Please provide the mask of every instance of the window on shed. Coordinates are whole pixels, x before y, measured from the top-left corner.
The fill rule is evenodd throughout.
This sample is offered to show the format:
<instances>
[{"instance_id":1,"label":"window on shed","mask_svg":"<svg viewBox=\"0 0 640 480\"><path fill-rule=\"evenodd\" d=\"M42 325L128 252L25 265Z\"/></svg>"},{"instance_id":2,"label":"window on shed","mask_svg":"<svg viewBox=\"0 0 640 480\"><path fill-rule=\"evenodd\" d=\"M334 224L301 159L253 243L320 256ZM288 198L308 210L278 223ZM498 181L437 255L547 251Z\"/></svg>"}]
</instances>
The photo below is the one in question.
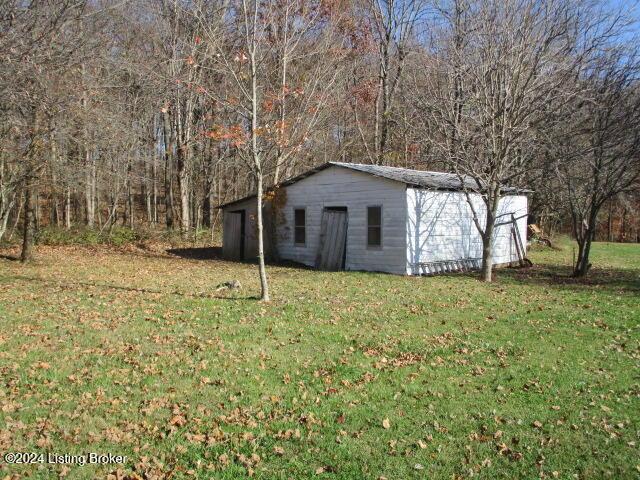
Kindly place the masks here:
<instances>
[{"instance_id":1,"label":"window on shed","mask_svg":"<svg viewBox=\"0 0 640 480\"><path fill-rule=\"evenodd\" d=\"M299 209L294 209L294 244L305 244L306 240L306 210L303 208Z\"/></svg>"},{"instance_id":2,"label":"window on shed","mask_svg":"<svg viewBox=\"0 0 640 480\"><path fill-rule=\"evenodd\" d=\"M367 246L372 247L378 247L382 245L382 206L371 206L367 208Z\"/></svg>"}]
</instances>

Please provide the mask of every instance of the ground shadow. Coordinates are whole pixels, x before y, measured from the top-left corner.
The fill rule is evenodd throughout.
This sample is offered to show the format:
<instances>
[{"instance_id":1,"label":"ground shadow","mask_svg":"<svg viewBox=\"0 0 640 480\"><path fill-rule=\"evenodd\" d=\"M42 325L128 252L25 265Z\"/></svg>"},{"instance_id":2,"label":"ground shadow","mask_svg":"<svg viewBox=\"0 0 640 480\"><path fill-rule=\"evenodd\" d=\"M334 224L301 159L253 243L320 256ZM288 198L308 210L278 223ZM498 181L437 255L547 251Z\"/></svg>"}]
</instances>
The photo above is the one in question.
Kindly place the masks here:
<instances>
[{"instance_id":1,"label":"ground shadow","mask_svg":"<svg viewBox=\"0 0 640 480\"><path fill-rule=\"evenodd\" d=\"M194 247L192 248L173 248L165 250L167 254L190 260L221 260L236 263L243 265L257 265L257 258L241 260L235 260L225 259L222 255L222 247ZM282 259L266 258L266 264L271 267L279 267L292 268L306 270L315 270L314 268L294 261Z\"/></svg>"},{"instance_id":2,"label":"ground shadow","mask_svg":"<svg viewBox=\"0 0 640 480\"><path fill-rule=\"evenodd\" d=\"M498 274L518 283L532 285L541 285L576 290L587 288L596 288L618 293L640 294L640 270L627 270L607 268L603 269L595 267L590 271L586 277L580 278L572 277L572 267L544 264L537 264L531 267L525 268L502 269Z\"/></svg>"},{"instance_id":3,"label":"ground shadow","mask_svg":"<svg viewBox=\"0 0 640 480\"><path fill-rule=\"evenodd\" d=\"M131 287L108 284L76 281L74 282L57 282L37 277L21 275L15 275L4 279L31 282L36 282L44 285L56 287L63 289L78 287L87 287L98 288L108 290L124 291L148 294L170 295L188 298L203 298L232 301L251 300L258 300L259 296L225 296L214 292L210 293L191 293L176 291L166 291L143 288Z\"/></svg>"},{"instance_id":4,"label":"ground shadow","mask_svg":"<svg viewBox=\"0 0 640 480\"><path fill-rule=\"evenodd\" d=\"M222 247L201 247L195 248L174 248L165 250L167 253L173 255L183 258L195 260L222 260Z\"/></svg>"},{"instance_id":5,"label":"ground shadow","mask_svg":"<svg viewBox=\"0 0 640 480\"><path fill-rule=\"evenodd\" d=\"M1 256L0 254L0 259L3 259L11 261L19 261L19 257L17 256L6 255L2 254Z\"/></svg>"}]
</instances>

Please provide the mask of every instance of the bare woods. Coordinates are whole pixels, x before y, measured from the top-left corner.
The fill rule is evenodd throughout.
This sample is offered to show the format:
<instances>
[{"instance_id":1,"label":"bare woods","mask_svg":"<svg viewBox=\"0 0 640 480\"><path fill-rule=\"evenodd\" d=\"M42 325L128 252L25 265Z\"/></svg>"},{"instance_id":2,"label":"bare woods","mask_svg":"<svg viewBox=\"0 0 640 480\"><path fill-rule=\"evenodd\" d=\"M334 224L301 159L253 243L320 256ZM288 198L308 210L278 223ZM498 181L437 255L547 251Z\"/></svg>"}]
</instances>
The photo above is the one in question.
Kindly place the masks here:
<instances>
[{"instance_id":1,"label":"bare woods","mask_svg":"<svg viewBox=\"0 0 640 480\"><path fill-rule=\"evenodd\" d=\"M576 276L588 273L589 248L603 217L619 204L637 205L640 141L639 65L633 11L603 7L602 2L585 0L229 0L35 1L2 0L0 10L0 239L13 230L23 235L23 260L29 260L35 230L42 225L83 226L107 233L114 225L176 229L185 234L220 223L214 206L252 192L262 192L306 168L333 160L451 171L474 179L486 205L474 218L484 244L483 278L491 281L491 241L498 202L506 184L531 188L533 213L544 221L568 224L577 241ZM269 298L263 255L259 255L264 299ZM259 238L267 234L258 218Z\"/></svg>"}]
</instances>

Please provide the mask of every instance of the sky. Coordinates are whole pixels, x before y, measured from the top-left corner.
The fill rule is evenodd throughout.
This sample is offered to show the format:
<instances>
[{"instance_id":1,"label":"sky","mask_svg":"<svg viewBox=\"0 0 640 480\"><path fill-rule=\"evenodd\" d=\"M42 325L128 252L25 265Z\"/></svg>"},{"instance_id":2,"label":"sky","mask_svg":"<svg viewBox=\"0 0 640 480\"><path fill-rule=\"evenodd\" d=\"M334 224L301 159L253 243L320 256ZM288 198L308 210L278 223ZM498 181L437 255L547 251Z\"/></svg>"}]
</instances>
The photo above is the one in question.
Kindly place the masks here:
<instances>
[{"instance_id":1,"label":"sky","mask_svg":"<svg viewBox=\"0 0 640 480\"><path fill-rule=\"evenodd\" d=\"M640 37L640 0L601 0L614 9L619 9L623 12L625 12L635 19L636 23L625 36L629 41L634 40L634 37Z\"/></svg>"}]
</instances>

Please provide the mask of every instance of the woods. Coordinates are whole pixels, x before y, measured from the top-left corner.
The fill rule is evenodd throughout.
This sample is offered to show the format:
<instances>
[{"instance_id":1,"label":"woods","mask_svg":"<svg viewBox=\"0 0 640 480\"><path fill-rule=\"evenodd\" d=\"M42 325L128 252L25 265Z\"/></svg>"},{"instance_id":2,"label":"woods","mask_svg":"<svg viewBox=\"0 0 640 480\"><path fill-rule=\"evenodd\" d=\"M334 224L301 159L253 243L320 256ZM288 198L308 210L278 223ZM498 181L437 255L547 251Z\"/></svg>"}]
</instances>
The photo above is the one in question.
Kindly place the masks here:
<instances>
[{"instance_id":1,"label":"woods","mask_svg":"<svg viewBox=\"0 0 640 480\"><path fill-rule=\"evenodd\" d=\"M129 2L63 1L54 2L6 0L0 18L0 240L12 229L23 233L22 260L29 261L35 230L50 224L66 230L80 225L106 234L117 224L133 229L174 229L186 238L202 230L221 227L215 206L257 191L260 202L264 192L300 172L327 161L347 161L453 172L476 181L469 193L482 193L485 207L473 216L483 240L483 279L491 281L491 245L497 206L506 184L532 189L532 213L559 228L570 229L578 245L574 275L588 274L590 245L600 224L608 222L608 237L612 237L614 205L624 206L625 218L637 216L640 163L638 60L633 12L606 8L596 1L539 0L334 0L222 1L137 0ZM270 298L262 253L260 263L263 299ZM269 231L258 218L260 246Z\"/></svg>"},{"instance_id":2,"label":"woods","mask_svg":"<svg viewBox=\"0 0 640 480\"><path fill-rule=\"evenodd\" d=\"M640 356L640 0L46 0L0 0L0 476L4 479L291 479L637 478L640 399L637 376Z\"/></svg>"}]
</instances>

